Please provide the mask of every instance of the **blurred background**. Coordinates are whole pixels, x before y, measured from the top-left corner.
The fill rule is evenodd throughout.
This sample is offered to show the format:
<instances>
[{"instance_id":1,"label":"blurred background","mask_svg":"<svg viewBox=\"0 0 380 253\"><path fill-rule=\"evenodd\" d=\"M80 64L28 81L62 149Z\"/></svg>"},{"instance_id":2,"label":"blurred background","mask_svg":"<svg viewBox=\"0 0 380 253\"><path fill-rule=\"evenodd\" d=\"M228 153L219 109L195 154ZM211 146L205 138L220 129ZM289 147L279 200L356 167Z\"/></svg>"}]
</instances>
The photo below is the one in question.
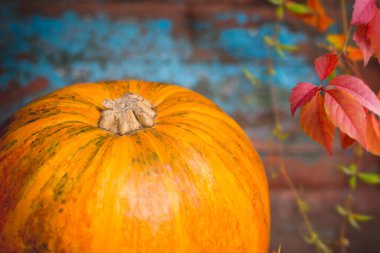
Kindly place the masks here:
<instances>
[{"instance_id":1,"label":"blurred background","mask_svg":"<svg viewBox=\"0 0 380 253\"><path fill-rule=\"evenodd\" d=\"M354 148L342 151L337 140L333 146L333 157L308 138L299 127L299 119L290 117L288 99L290 90L298 81L318 82L313 65L314 58L327 52L316 44L325 42L324 35L288 16L280 26L279 41L284 44L298 46L300 50L284 57L274 56L275 75L268 80L267 69L272 54L270 49L264 42L264 37L273 35L275 19L274 7L264 0L145 0L53 1L41 0L25 1L2 1L0 12L0 123L19 108L35 98L59 88L73 83L120 79L141 79L172 83L193 89L213 100L227 112L243 127L262 157L268 172L272 204L271 252L282 244L282 252L316 252L313 247L305 242L305 227L300 216L291 190L278 172L280 147L273 139L274 119L269 83L275 84L277 96L275 103L278 107L283 129L289 136L285 141L285 163L292 178L310 207L309 213L316 230L334 247L343 218L336 213L335 204L344 204L348 190L346 177L337 171L338 165L348 165L355 160ZM354 207L355 211L375 216L374 220L362 224L360 230L348 228L350 242L349 253L380 253L380 188L360 185L355 194ZM376 60L372 59L363 73L376 93L380 87L380 68ZM379 158L365 153L361 165L365 170L379 172ZM329 15L339 17L339 1L322 1ZM262 84L253 85L244 73L251 72ZM340 30L338 23L329 28L332 32Z\"/></svg>"}]
</instances>

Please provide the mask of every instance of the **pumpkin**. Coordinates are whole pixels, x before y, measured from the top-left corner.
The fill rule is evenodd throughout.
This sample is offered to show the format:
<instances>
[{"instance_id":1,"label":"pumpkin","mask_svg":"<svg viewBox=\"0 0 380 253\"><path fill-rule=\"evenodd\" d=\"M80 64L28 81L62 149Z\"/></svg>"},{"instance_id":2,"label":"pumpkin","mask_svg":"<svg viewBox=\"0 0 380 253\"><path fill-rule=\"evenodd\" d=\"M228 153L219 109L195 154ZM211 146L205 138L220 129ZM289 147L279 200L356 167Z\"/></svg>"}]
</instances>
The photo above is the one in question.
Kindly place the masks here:
<instances>
[{"instance_id":1,"label":"pumpkin","mask_svg":"<svg viewBox=\"0 0 380 253\"><path fill-rule=\"evenodd\" d=\"M0 252L134 252L243 252L258 253L267 252L269 236L270 215L267 179L260 159L246 135L237 123L208 99L186 88L160 83L133 80L129 81L114 81L71 85L36 100L19 110L2 125L0 135Z\"/></svg>"}]
</instances>

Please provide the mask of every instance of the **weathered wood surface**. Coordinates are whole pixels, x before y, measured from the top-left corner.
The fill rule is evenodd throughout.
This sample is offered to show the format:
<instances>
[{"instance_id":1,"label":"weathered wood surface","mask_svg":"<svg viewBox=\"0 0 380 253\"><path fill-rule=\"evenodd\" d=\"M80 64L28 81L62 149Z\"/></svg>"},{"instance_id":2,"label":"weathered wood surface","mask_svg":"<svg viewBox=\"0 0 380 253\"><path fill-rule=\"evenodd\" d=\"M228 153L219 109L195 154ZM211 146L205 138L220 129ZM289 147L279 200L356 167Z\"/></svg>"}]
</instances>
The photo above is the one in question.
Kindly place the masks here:
<instances>
[{"instance_id":1,"label":"weathered wood surface","mask_svg":"<svg viewBox=\"0 0 380 253\"><path fill-rule=\"evenodd\" d=\"M273 32L274 22L274 10L262 0L247 0L127 1L59 1L55 3L39 0L4 4L0 10L0 121L4 121L10 114L32 99L53 90L72 83L114 79L139 78L174 83L194 89L214 100L243 126L262 156L269 173L277 169L279 161L279 146L269 141L273 127L273 115L267 87L253 88L241 72L246 67L260 79L277 85L279 93L278 104L285 130L290 134L285 151L286 163L292 177L312 206L311 216L322 235L329 239L336 237L341 219L335 212L335 204L344 202L344 197L347 190L345 179L335 170L338 164L348 164L354 160L352 150L341 151L336 142L333 157L328 156L324 150L305 137L298 125L298 120L290 117L287 101L290 88L297 82L306 80L312 82L317 80L312 64L313 57L324 51L311 46L315 40L323 41L323 37L294 19L288 18L287 23L281 26L280 40L286 44L300 44L301 52L284 58L275 57L276 76L270 81L265 73L271 50L263 44L263 38ZM283 179L279 176L270 180L272 204L272 250L281 243L284 252L314 252L312 247L303 242L301 234L304 229L292 195ZM380 252L380 207L379 202L380 190L361 186L356 198L356 209L372 215L378 219L364 225L362 231L351 231L352 246L349 251L353 253L365 252L370 253ZM367 72L373 88L378 89L379 67L374 62ZM378 159L366 154L362 168L373 170L378 168ZM329 12L338 12L338 3L330 3Z\"/></svg>"}]
</instances>

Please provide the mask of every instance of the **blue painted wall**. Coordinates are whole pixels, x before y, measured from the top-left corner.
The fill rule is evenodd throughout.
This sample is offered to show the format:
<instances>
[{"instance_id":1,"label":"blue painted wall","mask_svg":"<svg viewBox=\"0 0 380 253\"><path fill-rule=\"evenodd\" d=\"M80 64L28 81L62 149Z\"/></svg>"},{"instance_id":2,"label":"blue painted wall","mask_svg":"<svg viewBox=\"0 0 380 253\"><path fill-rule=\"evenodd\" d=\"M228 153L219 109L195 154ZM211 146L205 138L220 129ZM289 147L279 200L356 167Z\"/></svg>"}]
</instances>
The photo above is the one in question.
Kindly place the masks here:
<instances>
[{"instance_id":1,"label":"blue painted wall","mask_svg":"<svg viewBox=\"0 0 380 253\"><path fill-rule=\"evenodd\" d=\"M205 21L193 21L192 28L196 38L176 32L176 24L169 19L142 19L127 16L123 18L113 19L105 13L99 13L91 16L81 15L71 11L55 17L49 17L36 14L20 16L12 7L0 9L0 55L1 59L0 78L0 93L9 92L10 84L16 82L22 89L38 77L46 78L49 86L34 92L25 92L17 102L0 106L2 120L15 110L35 97L71 83L116 79L135 78L174 83L200 91L212 99L228 112L256 110L257 106L247 95L253 92L252 87L242 74L242 68L247 68L261 80L266 81L266 63L271 53L263 41L263 36L272 34L274 23L265 23L253 28L247 27L247 22L260 22L260 13L250 16L243 13L226 12L217 14ZM273 81L276 85L289 89L299 80L310 80L310 76L314 76L313 69L302 56L289 56L285 58L276 58L276 75ZM280 42L291 45L307 42L307 37L303 34L290 31L286 26L281 26ZM218 29L214 26L217 22L234 19L236 26ZM209 54L207 60L194 56L194 52L201 50Z\"/></svg>"}]
</instances>

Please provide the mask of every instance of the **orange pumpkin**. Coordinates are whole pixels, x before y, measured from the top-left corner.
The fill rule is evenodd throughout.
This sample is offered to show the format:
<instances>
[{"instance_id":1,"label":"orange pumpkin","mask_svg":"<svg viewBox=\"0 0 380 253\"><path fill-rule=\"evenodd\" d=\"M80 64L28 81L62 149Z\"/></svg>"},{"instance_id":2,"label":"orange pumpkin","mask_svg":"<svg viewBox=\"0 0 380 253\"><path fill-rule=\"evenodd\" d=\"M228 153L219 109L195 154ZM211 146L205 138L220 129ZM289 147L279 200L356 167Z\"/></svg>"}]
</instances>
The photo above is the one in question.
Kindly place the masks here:
<instances>
[{"instance_id":1,"label":"orange pumpkin","mask_svg":"<svg viewBox=\"0 0 380 253\"><path fill-rule=\"evenodd\" d=\"M268 246L270 218L267 179L260 159L247 137L239 125L207 98L187 89L167 84L141 81L113 81L97 83L79 84L66 87L34 101L17 112L2 126L0 136L0 252L88 252L111 253L124 252L243 252L258 253L267 252Z\"/></svg>"}]
</instances>

